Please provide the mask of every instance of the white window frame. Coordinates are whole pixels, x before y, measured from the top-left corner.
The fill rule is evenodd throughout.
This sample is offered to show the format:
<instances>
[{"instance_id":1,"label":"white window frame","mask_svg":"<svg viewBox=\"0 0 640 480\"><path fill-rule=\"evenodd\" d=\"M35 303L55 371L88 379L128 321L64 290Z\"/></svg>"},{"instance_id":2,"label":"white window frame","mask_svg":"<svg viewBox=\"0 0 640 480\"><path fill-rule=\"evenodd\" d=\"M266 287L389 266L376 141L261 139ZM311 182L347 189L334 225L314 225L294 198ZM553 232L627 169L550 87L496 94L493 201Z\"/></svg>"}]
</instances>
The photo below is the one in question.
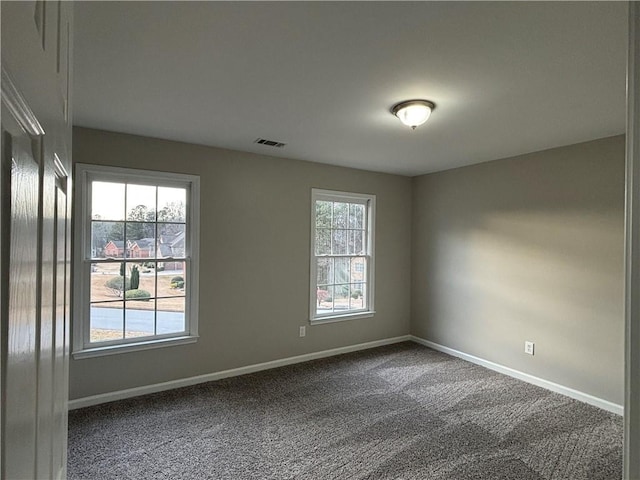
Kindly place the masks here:
<instances>
[{"instance_id":1,"label":"white window frame","mask_svg":"<svg viewBox=\"0 0 640 480\"><path fill-rule=\"evenodd\" d=\"M200 192L200 176L163 172L84 164L75 164L75 199L73 265L73 357L79 359L197 342L198 336L199 244ZM142 339L133 338L90 344L90 299L91 265L96 260L91 258L91 185L92 181L102 181L166 187L183 188L187 190L186 209L185 254L180 260L186 262L185 280L187 287L185 294L185 331L175 334L158 335Z\"/></svg>"},{"instance_id":2,"label":"white window frame","mask_svg":"<svg viewBox=\"0 0 640 480\"><path fill-rule=\"evenodd\" d=\"M366 194L320 189L313 188L311 198L310 280L309 316L311 324L318 324L373 317L375 313L374 305L375 279L375 224L376 196L372 194ZM324 314L317 314L317 259L323 257L337 257L341 255L316 255L316 201L327 201L365 204L366 239L364 243L366 250L364 256L366 260L365 275L367 305L362 309L348 311L344 313L331 312Z\"/></svg>"}]
</instances>

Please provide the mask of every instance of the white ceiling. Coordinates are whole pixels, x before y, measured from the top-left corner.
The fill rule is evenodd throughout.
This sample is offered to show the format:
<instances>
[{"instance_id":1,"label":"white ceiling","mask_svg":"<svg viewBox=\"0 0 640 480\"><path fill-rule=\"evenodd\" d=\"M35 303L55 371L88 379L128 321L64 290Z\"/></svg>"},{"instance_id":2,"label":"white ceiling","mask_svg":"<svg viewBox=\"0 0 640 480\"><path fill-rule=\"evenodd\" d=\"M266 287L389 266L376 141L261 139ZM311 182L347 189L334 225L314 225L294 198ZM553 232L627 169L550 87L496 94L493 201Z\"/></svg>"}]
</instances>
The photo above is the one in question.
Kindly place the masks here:
<instances>
[{"instance_id":1,"label":"white ceiling","mask_svg":"<svg viewBox=\"0 0 640 480\"><path fill-rule=\"evenodd\" d=\"M416 175L623 133L625 126L625 79L627 35L627 2L261 2L75 2L74 121L77 125L404 175ZM429 122L412 132L388 112L394 103L413 98L425 98L437 104ZM287 143L281 150L252 143L259 137Z\"/></svg>"}]
</instances>

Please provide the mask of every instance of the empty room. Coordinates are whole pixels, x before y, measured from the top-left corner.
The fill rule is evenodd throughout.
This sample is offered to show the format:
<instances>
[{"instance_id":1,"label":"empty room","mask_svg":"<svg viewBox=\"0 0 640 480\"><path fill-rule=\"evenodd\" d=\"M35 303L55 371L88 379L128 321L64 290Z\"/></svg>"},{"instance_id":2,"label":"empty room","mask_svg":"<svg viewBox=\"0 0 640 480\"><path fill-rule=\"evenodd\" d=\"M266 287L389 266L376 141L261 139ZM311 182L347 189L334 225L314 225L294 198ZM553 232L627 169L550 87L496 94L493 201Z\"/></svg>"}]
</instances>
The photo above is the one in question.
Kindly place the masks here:
<instances>
[{"instance_id":1,"label":"empty room","mask_svg":"<svg viewBox=\"0 0 640 480\"><path fill-rule=\"evenodd\" d=\"M640 9L635 2L236 2L2 1L2 178L1 293L2 479L406 479L640 480L640 241L639 156Z\"/></svg>"}]
</instances>

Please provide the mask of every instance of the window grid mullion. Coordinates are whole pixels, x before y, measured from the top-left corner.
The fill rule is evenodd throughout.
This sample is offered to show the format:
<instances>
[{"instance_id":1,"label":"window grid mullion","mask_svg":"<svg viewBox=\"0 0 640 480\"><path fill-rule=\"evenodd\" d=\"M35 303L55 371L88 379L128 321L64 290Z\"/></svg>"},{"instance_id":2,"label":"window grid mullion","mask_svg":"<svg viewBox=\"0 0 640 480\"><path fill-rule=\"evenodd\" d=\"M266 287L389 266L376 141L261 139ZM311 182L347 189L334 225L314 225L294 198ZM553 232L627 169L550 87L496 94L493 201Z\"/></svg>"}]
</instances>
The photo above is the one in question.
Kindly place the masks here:
<instances>
[{"instance_id":1,"label":"window grid mullion","mask_svg":"<svg viewBox=\"0 0 640 480\"><path fill-rule=\"evenodd\" d=\"M330 250L331 254L333 254L335 250L334 249L334 240L335 218L335 202L331 202L331 213L330 234Z\"/></svg>"},{"instance_id":2,"label":"window grid mullion","mask_svg":"<svg viewBox=\"0 0 640 480\"><path fill-rule=\"evenodd\" d=\"M126 312L127 308L126 293L126 287L127 265L126 260L128 257L127 250L127 240L128 236L127 229L128 226L127 221L127 217L128 187L129 183L125 183L124 196L125 194L124 203L123 246L123 255L125 259L124 264L125 265L124 272L122 288L123 304L123 311L122 309L123 321L122 326L123 330L122 335L122 339L126 339L126 331L127 317Z\"/></svg>"},{"instance_id":3,"label":"window grid mullion","mask_svg":"<svg viewBox=\"0 0 640 480\"><path fill-rule=\"evenodd\" d=\"M154 277L154 335L158 334L157 318L158 316L158 273L158 266L157 262L158 256L158 249L160 242L159 238L158 217L158 185L155 188L155 218L154 233L155 233L154 240L154 261L155 259Z\"/></svg>"}]
</instances>

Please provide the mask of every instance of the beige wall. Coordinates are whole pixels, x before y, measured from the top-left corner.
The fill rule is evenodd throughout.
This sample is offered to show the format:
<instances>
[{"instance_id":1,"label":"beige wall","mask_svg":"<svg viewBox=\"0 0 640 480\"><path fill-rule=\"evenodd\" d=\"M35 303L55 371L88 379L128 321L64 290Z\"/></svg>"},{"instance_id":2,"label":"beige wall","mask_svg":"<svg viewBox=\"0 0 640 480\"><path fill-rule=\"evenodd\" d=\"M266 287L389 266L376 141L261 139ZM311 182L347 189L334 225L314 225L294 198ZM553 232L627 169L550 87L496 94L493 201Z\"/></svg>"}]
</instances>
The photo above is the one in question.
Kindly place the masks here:
<instances>
[{"instance_id":1,"label":"beige wall","mask_svg":"<svg viewBox=\"0 0 640 480\"><path fill-rule=\"evenodd\" d=\"M623 403L623 255L624 137L620 136L423 176L409 178L121 134L75 128L73 161L197 174L201 176L200 340L197 344L71 361L70 399L179 379L332 348L412 333L426 339L619 404ZM308 299L310 191L314 187L377 194L376 283L376 317L309 327L305 338L298 338L298 325L308 325ZM537 343L534 357L523 353L525 339Z\"/></svg>"},{"instance_id":2,"label":"beige wall","mask_svg":"<svg viewBox=\"0 0 640 480\"><path fill-rule=\"evenodd\" d=\"M623 403L624 324L623 320L624 136L619 136L413 178L412 334L426 339L619 404ZM535 341L535 357L524 354L524 340Z\"/></svg>"},{"instance_id":3,"label":"beige wall","mask_svg":"<svg viewBox=\"0 0 640 480\"><path fill-rule=\"evenodd\" d=\"M199 341L195 344L71 361L70 372L70 399L77 398L199 375L312 352L408 334L410 309L411 178L403 177L167 141L80 128L74 128L74 162L179 172L201 175L201 233ZM311 187L377 194L376 269L376 315L372 318L307 327L307 337L298 338L298 326L308 324L310 221Z\"/></svg>"}]
</instances>

